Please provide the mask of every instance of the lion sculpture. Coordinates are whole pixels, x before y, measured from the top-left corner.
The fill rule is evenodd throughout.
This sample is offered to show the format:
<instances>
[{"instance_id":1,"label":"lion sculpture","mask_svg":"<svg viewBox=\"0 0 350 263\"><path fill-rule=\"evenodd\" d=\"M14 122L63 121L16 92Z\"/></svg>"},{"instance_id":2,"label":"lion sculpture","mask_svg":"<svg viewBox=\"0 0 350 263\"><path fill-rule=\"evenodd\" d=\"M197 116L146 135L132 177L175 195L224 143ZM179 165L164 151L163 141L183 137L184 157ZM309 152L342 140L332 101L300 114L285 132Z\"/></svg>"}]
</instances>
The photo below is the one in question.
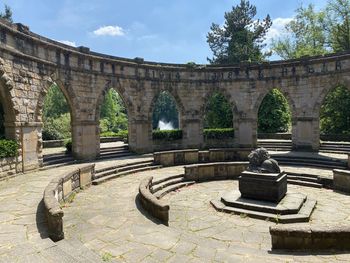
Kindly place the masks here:
<instances>
[{"instance_id":1,"label":"lion sculpture","mask_svg":"<svg viewBox=\"0 0 350 263\"><path fill-rule=\"evenodd\" d=\"M260 173L280 173L281 171L277 161L271 158L268 152L265 148L259 148L257 149L252 151L248 156L249 162L248 171Z\"/></svg>"}]
</instances>

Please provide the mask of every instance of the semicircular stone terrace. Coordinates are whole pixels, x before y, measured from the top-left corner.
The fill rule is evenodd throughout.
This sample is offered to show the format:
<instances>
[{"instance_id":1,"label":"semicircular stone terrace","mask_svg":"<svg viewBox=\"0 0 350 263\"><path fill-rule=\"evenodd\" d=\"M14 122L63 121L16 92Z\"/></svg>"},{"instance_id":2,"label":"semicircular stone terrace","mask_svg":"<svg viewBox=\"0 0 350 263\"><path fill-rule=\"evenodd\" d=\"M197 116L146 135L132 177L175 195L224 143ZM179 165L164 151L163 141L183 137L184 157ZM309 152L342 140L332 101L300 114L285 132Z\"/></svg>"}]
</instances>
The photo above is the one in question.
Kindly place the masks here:
<instances>
[{"instance_id":1,"label":"semicircular stone terrace","mask_svg":"<svg viewBox=\"0 0 350 263\"><path fill-rule=\"evenodd\" d=\"M152 140L152 110L154 101L160 92L166 90L175 98L179 111L180 128L183 132L183 137L177 148L203 148L203 119L205 100L214 92L219 91L228 99L234 112L234 126L235 132L234 147L254 147L257 143L257 116L259 107L265 95L273 88L278 88L288 100L292 113L292 142L295 149L305 148L315 150L319 149L319 111L324 98L328 92L339 83L349 87L350 53L335 54L319 57L311 57L295 60L226 66L173 64L150 62L145 61L141 58L129 59L99 54L91 51L86 47L71 47L33 33L24 24L12 24L0 19L0 98L5 110L5 130L7 138L17 139L20 143L20 169L25 171L39 167L42 162L42 113L43 101L49 87L54 83L58 85L66 97L71 110L72 124L73 154L78 159L95 159L100 153L99 124L100 106L107 90L112 88L118 91L126 106L129 124L129 146L132 151L140 153L153 151L156 147Z\"/></svg>"}]
</instances>

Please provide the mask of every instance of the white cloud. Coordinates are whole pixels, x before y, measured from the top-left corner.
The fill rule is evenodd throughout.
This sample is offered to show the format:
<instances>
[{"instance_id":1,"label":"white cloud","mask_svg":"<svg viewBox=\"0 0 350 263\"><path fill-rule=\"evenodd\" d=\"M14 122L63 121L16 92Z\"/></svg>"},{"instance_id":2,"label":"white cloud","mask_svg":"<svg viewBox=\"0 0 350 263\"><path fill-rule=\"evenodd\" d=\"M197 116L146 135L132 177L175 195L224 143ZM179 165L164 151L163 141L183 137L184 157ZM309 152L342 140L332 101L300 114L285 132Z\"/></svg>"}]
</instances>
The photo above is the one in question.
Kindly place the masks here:
<instances>
[{"instance_id":1,"label":"white cloud","mask_svg":"<svg viewBox=\"0 0 350 263\"><path fill-rule=\"evenodd\" d=\"M285 29L285 26L293 20L293 18L277 18L272 21L272 25L269 31L267 32L266 37L265 43L271 43L272 39L277 39L284 36L288 34Z\"/></svg>"},{"instance_id":2,"label":"white cloud","mask_svg":"<svg viewBox=\"0 0 350 263\"><path fill-rule=\"evenodd\" d=\"M99 36L123 36L125 35L125 31L122 27L116 26L103 26L98 29L94 31L93 30L94 35Z\"/></svg>"},{"instance_id":3,"label":"white cloud","mask_svg":"<svg viewBox=\"0 0 350 263\"><path fill-rule=\"evenodd\" d=\"M68 45L73 47L77 47L77 46L76 42L72 41L64 40L58 40L58 42Z\"/></svg>"}]
</instances>

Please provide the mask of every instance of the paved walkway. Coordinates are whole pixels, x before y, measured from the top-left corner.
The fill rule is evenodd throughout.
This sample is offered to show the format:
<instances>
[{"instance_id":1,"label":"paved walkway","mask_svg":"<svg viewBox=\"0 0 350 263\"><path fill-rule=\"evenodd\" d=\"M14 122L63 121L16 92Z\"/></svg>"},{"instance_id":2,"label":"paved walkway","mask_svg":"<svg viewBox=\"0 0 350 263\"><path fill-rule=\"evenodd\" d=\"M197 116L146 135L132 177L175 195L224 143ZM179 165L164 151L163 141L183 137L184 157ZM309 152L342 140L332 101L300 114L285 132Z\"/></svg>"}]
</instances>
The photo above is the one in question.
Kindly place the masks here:
<instances>
[{"instance_id":1,"label":"paved walkway","mask_svg":"<svg viewBox=\"0 0 350 263\"><path fill-rule=\"evenodd\" d=\"M227 215L215 212L207 201L225 189L235 187L234 183L215 182L193 186L168 196L171 207L170 228L160 225L148 218L138 209L135 198L140 180L149 175L160 177L184 172L180 166L130 175L98 186L94 186L78 194L73 203L65 209L64 225L67 236L78 238L88 247L96 251L108 259L110 254L115 256L117 261L139 262L174 261L178 262L212 260L219 262L230 261L237 259L254 261L253 255L262 260L271 261L276 260L315 261L349 261L348 255L340 254L333 256L306 256L300 257L275 255L268 252L270 244L266 230L269 223L239 217L231 218ZM24 174L0 183L0 262L52 262L47 250L56 244L47 239L45 221L42 211L42 197L44 189L51 179L62 173L66 173L82 164L77 164L54 169ZM330 191L305 188L300 189L322 199L314 215L324 222L345 222L349 220L350 202L347 196L336 194ZM151 160L151 156L143 156L96 162L96 169L123 163L129 163L135 160ZM225 234L237 240L224 240L218 237ZM218 226L222 231L214 231ZM215 253L208 248L216 248ZM264 227L258 227L262 222ZM240 240L242 236L248 239Z\"/></svg>"},{"instance_id":2,"label":"paved walkway","mask_svg":"<svg viewBox=\"0 0 350 263\"><path fill-rule=\"evenodd\" d=\"M209 203L212 198L220 198L222 193L238 188L236 181L227 181L211 182L194 185L175 192L165 197L170 204L170 227L166 227L147 217L139 207L135 198L137 194L140 180L151 175L156 178L183 172L183 167L171 167L148 172L139 173L116 179L96 187L90 188L78 195L72 204L65 208L65 232L68 239L78 237L87 247L104 256L113 256L113 261L120 262L338 262L350 260L350 254L337 254L327 253L319 256L296 253L276 253L270 251L271 243L268 227L274 223L245 217L220 213L214 210ZM318 204L309 224L340 224L350 220L350 200L348 196L338 194L328 190L293 186L289 186L289 191L306 193L310 198L317 198Z\"/></svg>"}]
</instances>

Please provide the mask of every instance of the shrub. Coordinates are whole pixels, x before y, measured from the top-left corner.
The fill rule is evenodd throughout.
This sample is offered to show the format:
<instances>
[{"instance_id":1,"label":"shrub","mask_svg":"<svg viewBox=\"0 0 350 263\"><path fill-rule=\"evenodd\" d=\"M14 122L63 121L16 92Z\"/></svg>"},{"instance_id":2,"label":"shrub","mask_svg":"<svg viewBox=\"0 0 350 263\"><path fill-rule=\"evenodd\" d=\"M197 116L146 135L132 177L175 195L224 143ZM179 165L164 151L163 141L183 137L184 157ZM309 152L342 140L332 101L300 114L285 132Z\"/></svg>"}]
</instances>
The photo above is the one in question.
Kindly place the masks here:
<instances>
[{"instance_id":1,"label":"shrub","mask_svg":"<svg viewBox=\"0 0 350 263\"><path fill-rule=\"evenodd\" d=\"M176 129L174 130L153 130L152 136L154 140L162 140L169 141L182 139L182 130Z\"/></svg>"},{"instance_id":2,"label":"shrub","mask_svg":"<svg viewBox=\"0 0 350 263\"><path fill-rule=\"evenodd\" d=\"M204 129L204 138L207 139L223 139L234 138L234 129L232 128L218 128L214 129Z\"/></svg>"},{"instance_id":3,"label":"shrub","mask_svg":"<svg viewBox=\"0 0 350 263\"><path fill-rule=\"evenodd\" d=\"M65 145L66 151L67 153L71 153L72 151L72 139L69 139L65 140Z\"/></svg>"},{"instance_id":4,"label":"shrub","mask_svg":"<svg viewBox=\"0 0 350 263\"><path fill-rule=\"evenodd\" d=\"M121 130L118 132L111 132L113 131L102 132L100 135L100 137L119 137L123 139L127 139L128 137L128 131L126 130Z\"/></svg>"},{"instance_id":5,"label":"shrub","mask_svg":"<svg viewBox=\"0 0 350 263\"><path fill-rule=\"evenodd\" d=\"M17 142L18 141L13 140L1 139L0 142L0 158L14 157L18 156L18 150L19 146Z\"/></svg>"},{"instance_id":6,"label":"shrub","mask_svg":"<svg viewBox=\"0 0 350 263\"><path fill-rule=\"evenodd\" d=\"M53 140L66 139L70 137L71 135L71 123L70 114L66 113L57 118L45 118L44 121L43 130L42 137L43 135L43 140Z\"/></svg>"}]
</instances>

